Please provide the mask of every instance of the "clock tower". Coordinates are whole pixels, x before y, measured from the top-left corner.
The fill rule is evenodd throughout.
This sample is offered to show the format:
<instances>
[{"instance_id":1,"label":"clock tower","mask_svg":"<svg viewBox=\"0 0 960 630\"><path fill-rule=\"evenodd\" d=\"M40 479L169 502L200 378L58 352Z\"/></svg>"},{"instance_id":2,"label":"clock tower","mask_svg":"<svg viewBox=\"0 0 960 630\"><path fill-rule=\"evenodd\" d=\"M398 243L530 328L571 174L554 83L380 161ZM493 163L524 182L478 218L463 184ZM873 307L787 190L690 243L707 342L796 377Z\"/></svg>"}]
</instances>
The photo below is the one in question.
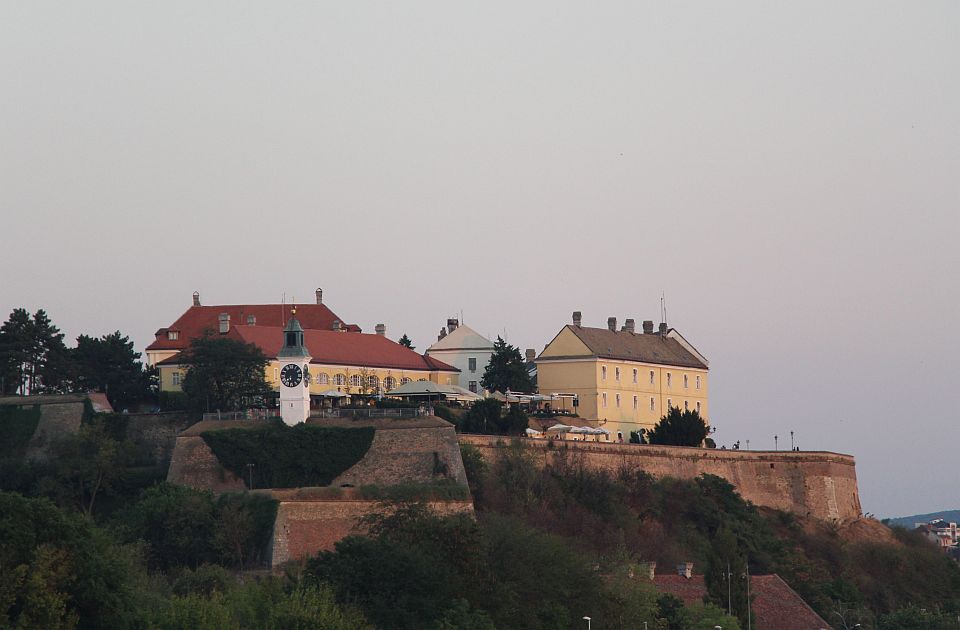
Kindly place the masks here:
<instances>
[{"instance_id":1,"label":"clock tower","mask_svg":"<svg viewBox=\"0 0 960 630\"><path fill-rule=\"evenodd\" d=\"M277 357L280 364L280 395L281 417L284 423L291 426L305 421L310 416L310 399L309 388L310 382L309 365L311 357L304 343L304 331L296 316L296 308L291 310L291 317L283 331L283 345Z\"/></svg>"}]
</instances>

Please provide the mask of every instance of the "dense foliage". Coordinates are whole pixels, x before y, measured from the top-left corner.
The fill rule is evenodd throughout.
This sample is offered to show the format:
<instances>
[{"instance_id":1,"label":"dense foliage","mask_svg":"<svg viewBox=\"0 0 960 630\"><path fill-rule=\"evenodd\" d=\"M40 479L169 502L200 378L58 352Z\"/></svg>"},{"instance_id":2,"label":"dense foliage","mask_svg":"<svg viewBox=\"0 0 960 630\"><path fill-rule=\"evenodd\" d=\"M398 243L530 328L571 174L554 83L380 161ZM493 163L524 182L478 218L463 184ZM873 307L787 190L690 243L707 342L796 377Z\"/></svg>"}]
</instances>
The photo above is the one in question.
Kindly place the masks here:
<instances>
[{"instance_id":1,"label":"dense foliage","mask_svg":"<svg viewBox=\"0 0 960 630\"><path fill-rule=\"evenodd\" d=\"M504 394L508 390L516 392L532 392L535 387L519 349L505 342L499 335L494 345L494 351L486 368L480 384L489 391L498 391Z\"/></svg>"},{"instance_id":2,"label":"dense foliage","mask_svg":"<svg viewBox=\"0 0 960 630\"><path fill-rule=\"evenodd\" d=\"M696 410L690 411L682 411L676 407L671 407L668 412L646 435L647 442L651 444L698 447L704 443L711 429Z\"/></svg>"},{"instance_id":3,"label":"dense foliage","mask_svg":"<svg viewBox=\"0 0 960 630\"><path fill-rule=\"evenodd\" d=\"M233 411L252 406L262 406L272 393L272 389L266 380L264 372L269 361L258 346L227 337L206 335L191 340L190 345L180 354L180 361L189 367L183 380L182 389L192 409L207 411Z\"/></svg>"},{"instance_id":4,"label":"dense foliage","mask_svg":"<svg viewBox=\"0 0 960 630\"><path fill-rule=\"evenodd\" d=\"M247 486L260 488L291 488L329 485L335 478L362 459L370 447L375 431L373 427L343 428L301 424L291 427L279 421L250 428L241 428L206 431L201 436L224 467L243 479Z\"/></svg>"},{"instance_id":5,"label":"dense foliage","mask_svg":"<svg viewBox=\"0 0 960 630\"><path fill-rule=\"evenodd\" d=\"M18 456L22 456L38 425L41 413L39 406L34 405L28 407L8 406L0 406L0 458Z\"/></svg>"},{"instance_id":6,"label":"dense foliage","mask_svg":"<svg viewBox=\"0 0 960 630\"><path fill-rule=\"evenodd\" d=\"M437 407L439 416L454 423L458 432L466 433L500 435L522 435L530 423L525 412L516 405L511 406L508 410L504 410L504 405L493 397L477 401L464 413L460 415L453 415L446 407Z\"/></svg>"}]
</instances>

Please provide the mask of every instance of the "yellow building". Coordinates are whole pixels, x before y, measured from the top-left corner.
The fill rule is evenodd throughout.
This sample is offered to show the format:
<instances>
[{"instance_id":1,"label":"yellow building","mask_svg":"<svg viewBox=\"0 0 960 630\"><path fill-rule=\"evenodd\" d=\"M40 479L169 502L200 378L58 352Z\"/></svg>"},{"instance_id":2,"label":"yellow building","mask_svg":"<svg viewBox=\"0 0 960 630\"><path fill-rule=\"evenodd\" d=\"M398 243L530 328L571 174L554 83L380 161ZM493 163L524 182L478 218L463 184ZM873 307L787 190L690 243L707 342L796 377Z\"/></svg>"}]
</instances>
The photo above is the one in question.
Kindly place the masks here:
<instances>
[{"instance_id":1,"label":"yellow building","mask_svg":"<svg viewBox=\"0 0 960 630\"><path fill-rule=\"evenodd\" d=\"M447 385L457 385L459 370L440 361L417 353L386 338L382 326L378 326L378 334L328 330L304 330L304 344L312 356L309 368L311 381L310 392L315 407L322 395L375 395L384 393L410 381L424 380ZM266 376L271 385L279 391L281 364L276 358L283 343L283 328L274 326L245 325L231 327L222 335L258 346L271 360L266 370ZM181 364L178 355L157 362L161 391L179 391L188 366Z\"/></svg>"},{"instance_id":2,"label":"yellow building","mask_svg":"<svg viewBox=\"0 0 960 630\"><path fill-rule=\"evenodd\" d=\"M580 313L576 311L573 324L565 326L547 346L536 360L538 383L540 394L575 394L579 401L578 412L581 417L597 421L611 432L611 439L629 440L629 431L652 428L670 407L700 412L701 417L708 418L708 361L674 329L662 324L656 332L651 321L643 321L643 332L634 331L634 320L628 318L624 327L617 331L616 318L609 318L607 328L582 327Z\"/></svg>"}]
</instances>

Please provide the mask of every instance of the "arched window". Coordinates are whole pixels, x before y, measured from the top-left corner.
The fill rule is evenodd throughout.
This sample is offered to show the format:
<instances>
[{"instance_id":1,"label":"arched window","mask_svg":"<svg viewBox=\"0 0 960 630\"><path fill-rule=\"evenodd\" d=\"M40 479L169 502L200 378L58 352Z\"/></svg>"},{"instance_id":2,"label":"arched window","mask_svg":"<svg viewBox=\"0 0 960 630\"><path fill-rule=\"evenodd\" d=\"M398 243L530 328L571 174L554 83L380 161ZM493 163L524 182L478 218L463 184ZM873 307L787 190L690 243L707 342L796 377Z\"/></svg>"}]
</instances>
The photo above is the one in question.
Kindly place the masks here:
<instances>
[{"instance_id":1,"label":"arched window","mask_svg":"<svg viewBox=\"0 0 960 630\"><path fill-rule=\"evenodd\" d=\"M418 382L425 382L429 379L424 378L420 378L419 377Z\"/></svg>"},{"instance_id":2,"label":"arched window","mask_svg":"<svg viewBox=\"0 0 960 630\"><path fill-rule=\"evenodd\" d=\"M367 377L367 388L373 390L378 390L380 382L378 377L375 375L371 375Z\"/></svg>"},{"instance_id":3,"label":"arched window","mask_svg":"<svg viewBox=\"0 0 960 630\"><path fill-rule=\"evenodd\" d=\"M403 377L401 380L401 384L403 385L411 382L413 380L408 377Z\"/></svg>"},{"instance_id":4,"label":"arched window","mask_svg":"<svg viewBox=\"0 0 960 630\"><path fill-rule=\"evenodd\" d=\"M361 387L361 376L358 374L354 374L350 376L350 385L353 387Z\"/></svg>"},{"instance_id":5,"label":"arched window","mask_svg":"<svg viewBox=\"0 0 960 630\"><path fill-rule=\"evenodd\" d=\"M334 384L338 386L343 386L346 382L346 378L344 374L336 374L334 377Z\"/></svg>"},{"instance_id":6,"label":"arched window","mask_svg":"<svg viewBox=\"0 0 960 630\"><path fill-rule=\"evenodd\" d=\"M668 372L666 376L666 381L667 387L671 387L671 382L672 378L671 377L671 373Z\"/></svg>"},{"instance_id":7,"label":"arched window","mask_svg":"<svg viewBox=\"0 0 960 630\"><path fill-rule=\"evenodd\" d=\"M396 379L391 376L386 376L383 381L385 390L390 391L396 388Z\"/></svg>"},{"instance_id":8,"label":"arched window","mask_svg":"<svg viewBox=\"0 0 960 630\"><path fill-rule=\"evenodd\" d=\"M329 378L327 374L325 373L319 373L317 376L317 383L320 385L328 385L329 383Z\"/></svg>"},{"instance_id":9,"label":"arched window","mask_svg":"<svg viewBox=\"0 0 960 630\"><path fill-rule=\"evenodd\" d=\"M684 388L688 388L688 376L689 375L685 374L683 376L683 386Z\"/></svg>"}]
</instances>

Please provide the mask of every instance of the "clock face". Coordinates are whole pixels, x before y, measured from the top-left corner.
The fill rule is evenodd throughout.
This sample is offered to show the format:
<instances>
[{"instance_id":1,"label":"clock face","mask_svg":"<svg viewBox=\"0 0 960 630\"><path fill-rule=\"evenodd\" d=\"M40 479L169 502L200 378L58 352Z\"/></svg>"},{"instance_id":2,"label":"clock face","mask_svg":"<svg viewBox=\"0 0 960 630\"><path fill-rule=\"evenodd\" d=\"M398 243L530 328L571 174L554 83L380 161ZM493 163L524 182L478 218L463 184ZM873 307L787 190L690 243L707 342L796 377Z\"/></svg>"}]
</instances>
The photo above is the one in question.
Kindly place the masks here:
<instances>
[{"instance_id":1,"label":"clock face","mask_svg":"<svg viewBox=\"0 0 960 630\"><path fill-rule=\"evenodd\" d=\"M281 371L280 378L282 385L289 387L296 387L301 382L303 375L301 368L294 364L287 364Z\"/></svg>"}]
</instances>

